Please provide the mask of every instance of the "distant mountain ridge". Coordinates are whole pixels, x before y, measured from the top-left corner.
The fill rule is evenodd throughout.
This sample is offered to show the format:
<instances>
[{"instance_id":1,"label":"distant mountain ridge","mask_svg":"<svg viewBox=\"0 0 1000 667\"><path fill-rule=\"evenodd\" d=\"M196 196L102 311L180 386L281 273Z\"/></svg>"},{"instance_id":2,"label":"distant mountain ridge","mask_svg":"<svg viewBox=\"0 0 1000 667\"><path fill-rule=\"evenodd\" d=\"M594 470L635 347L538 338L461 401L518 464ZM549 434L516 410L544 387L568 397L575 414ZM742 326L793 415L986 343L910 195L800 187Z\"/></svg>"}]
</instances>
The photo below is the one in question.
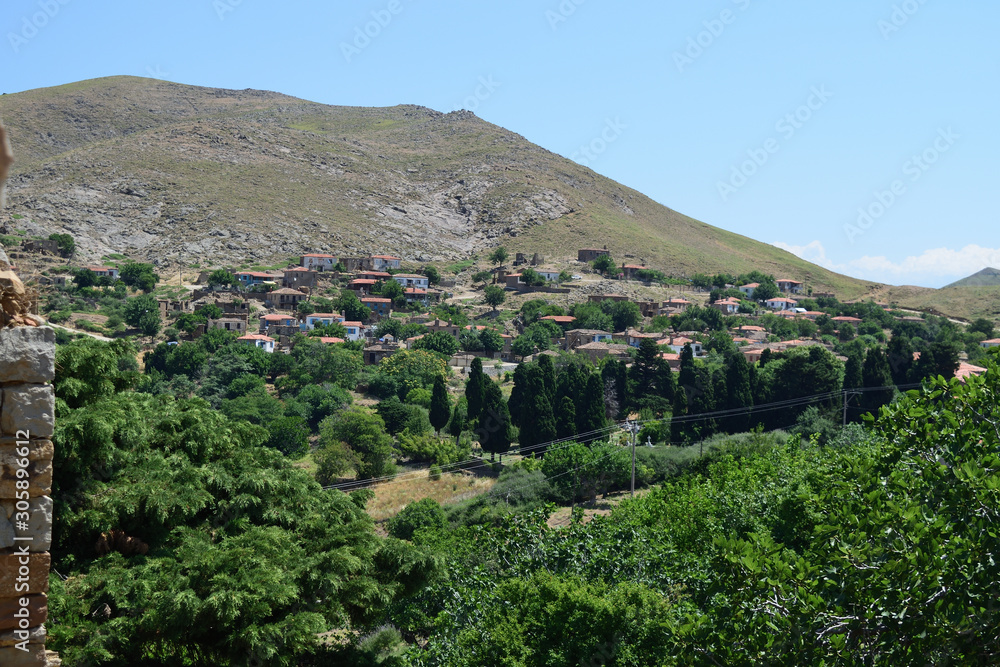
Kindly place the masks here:
<instances>
[{"instance_id":1,"label":"distant mountain ridge","mask_svg":"<svg viewBox=\"0 0 1000 667\"><path fill-rule=\"evenodd\" d=\"M618 261L643 262L670 275L758 270L802 281L817 291L835 291L846 299L860 296L877 286L826 270L778 248L694 220L467 112L442 113L422 107L363 108L322 105L267 91L206 88L133 77L112 77L1 96L0 111L11 131L17 157L9 189L9 213L24 215L15 225L37 235L66 231L76 238L80 259L94 260L115 252L169 266L211 266L280 261L306 252L327 251L349 255L382 251L413 261L455 261L504 243L511 252L538 252L553 262L575 260L577 248L607 245Z\"/></svg>"},{"instance_id":2,"label":"distant mountain ridge","mask_svg":"<svg viewBox=\"0 0 1000 667\"><path fill-rule=\"evenodd\" d=\"M1000 286L1000 269L988 267L968 277L945 286L945 289L955 287L971 287Z\"/></svg>"}]
</instances>

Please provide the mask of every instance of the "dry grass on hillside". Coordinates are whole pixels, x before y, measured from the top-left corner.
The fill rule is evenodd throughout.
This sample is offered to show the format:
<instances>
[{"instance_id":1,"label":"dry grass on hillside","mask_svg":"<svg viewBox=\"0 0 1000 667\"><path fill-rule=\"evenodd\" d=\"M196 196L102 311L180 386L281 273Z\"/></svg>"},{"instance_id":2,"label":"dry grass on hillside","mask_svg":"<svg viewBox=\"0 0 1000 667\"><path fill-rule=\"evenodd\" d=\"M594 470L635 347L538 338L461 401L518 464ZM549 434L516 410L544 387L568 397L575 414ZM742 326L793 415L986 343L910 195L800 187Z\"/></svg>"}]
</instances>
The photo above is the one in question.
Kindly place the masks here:
<instances>
[{"instance_id":1,"label":"dry grass on hillside","mask_svg":"<svg viewBox=\"0 0 1000 667\"><path fill-rule=\"evenodd\" d=\"M492 488L496 480L491 478L478 478L467 474L457 473L445 473L436 481L429 479L426 470L392 482L374 486L375 498L368 503L367 511L377 521L382 521L396 515L410 503L427 498L432 498L443 505L459 502L485 493Z\"/></svg>"}]
</instances>

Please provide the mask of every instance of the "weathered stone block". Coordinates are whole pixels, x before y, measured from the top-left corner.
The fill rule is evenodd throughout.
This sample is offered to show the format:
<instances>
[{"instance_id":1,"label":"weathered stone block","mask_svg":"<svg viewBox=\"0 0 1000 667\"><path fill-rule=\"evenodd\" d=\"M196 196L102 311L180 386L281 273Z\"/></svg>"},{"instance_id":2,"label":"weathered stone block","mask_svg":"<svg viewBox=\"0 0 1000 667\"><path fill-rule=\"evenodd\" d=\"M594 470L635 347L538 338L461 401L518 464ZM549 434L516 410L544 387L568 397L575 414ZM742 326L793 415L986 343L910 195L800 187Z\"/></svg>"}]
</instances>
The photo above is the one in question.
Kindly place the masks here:
<instances>
[{"instance_id":1,"label":"weathered stone block","mask_svg":"<svg viewBox=\"0 0 1000 667\"><path fill-rule=\"evenodd\" d=\"M23 595L47 592L49 587L48 578L51 559L49 553L40 553L24 555L13 553L0 555L0 594L8 595ZM23 589L26 584L28 589L18 590Z\"/></svg>"},{"instance_id":2,"label":"weathered stone block","mask_svg":"<svg viewBox=\"0 0 1000 667\"><path fill-rule=\"evenodd\" d=\"M48 664L44 644L39 643L37 644L32 643L27 646L29 650L25 651L12 647L0 647L0 665L7 667L47 667Z\"/></svg>"},{"instance_id":3,"label":"weathered stone block","mask_svg":"<svg viewBox=\"0 0 1000 667\"><path fill-rule=\"evenodd\" d=\"M14 382L40 384L53 381L54 377L55 349L55 332L49 327L15 327L0 330L0 381L5 383Z\"/></svg>"},{"instance_id":4,"label":"weathered stone block","mask_svg":"<svg viewBox=\"0 0 1000 667\"><path fill-rule=\"evenodd\" d=\"M29 460L27 468L21 468L15 463L14 465L0 464L0 498L10 499L16 497L15 493L18 489L16 485L18 481L26 481L29 497L36 497L48 495L51 491L53 468L52 460L34 461ZM26 477L18 477L19 470L26 470Z\"/></svg>"},{"instance_id":5,"label":"weathered stone block","mask_svg":"<svg viewBox=\"0 0 1000 667\"><path fill-rule=\"evenodd\" d=\"M21 458L16 450L27 447L29 460L51 460L54 456L54 446L51 440L28 440L26 445L17 443L25 443L12 437L5 438L0 438L0 462L6 461L6 457L14 457Z\"/></svg>"},{"instance_id":6,"label":"weathered stone block","mask_svg":"<svg viewBox=\"0 0 1000 667\"><path fill-rule=\"evenodd\" d=\"M48 495L51 491L52 477L52 458L55 450L50 440L37 440L21 441L20 446L14 438L0 439L0 498L13 499L17 490L16 482L20 479L28 482L29 497ZM25 470L21 477L18 476L21 469ZM28 466L22 466L26 461Z\"/></svg>"},{"instance_id":7,"label":"weathered stone block","mask_svg":"<svg viewBox=\"0 0 1000 667\"><path fill-rule=\"evenodd\" d=\"M0 598L0 632L5 632L10 630L19 629L19 622L22 617L15 617L15 613L23 613L21 609L27 609L28 628L44 624L47 617L47 595L42 593L15 598ZM26 598L28 602L27 607L21 607L20 602L21 598ZM0 664L6 664L0 660Z\"/></svg>"},{"instance_id":8,"label":"weathered stone block","mask_svg":"<svg viewBox=\"0 0 1000 667\"><path fill-rule=\"evenodd\" d=\"M20 529L15 531L17 519L15 515L16 509L14 500L0 500L0 550L18 545L28 545L29 551L33 553L49 552L51 544L53 502L51 498L46 496L29 499L27 530ZM17 541L13 539L15 535L19 537L32 537L30 541Z\"/></svg>"},{"instance_id":9,"label":"weathered stone block","mask_svg":"<svg viewBox=\"0 0 1000 667\"><path fill-rule=\"evenodd\" d=\"M23 640L21 634L15 634L15 631L12 630L0 633L0 647L6 647L13 646ZM47 634L44 626L37 626L28 630L28 641L33 644L40 643L44 643Z\"/></svg>"},{"instance_id":10,"label":"weathered stone block","mask_svg":"<svg viewBox=\"0 0 1000 667\"><path fill-rule=\"evenodd\" d=\"M17 437L18 432L28 432L31 438L43 439L52 437L54 428L54 392L51 385L30 384L3 388L2 393L2 408L0 408L0 436Z\"/></svg>"}]
</instances>

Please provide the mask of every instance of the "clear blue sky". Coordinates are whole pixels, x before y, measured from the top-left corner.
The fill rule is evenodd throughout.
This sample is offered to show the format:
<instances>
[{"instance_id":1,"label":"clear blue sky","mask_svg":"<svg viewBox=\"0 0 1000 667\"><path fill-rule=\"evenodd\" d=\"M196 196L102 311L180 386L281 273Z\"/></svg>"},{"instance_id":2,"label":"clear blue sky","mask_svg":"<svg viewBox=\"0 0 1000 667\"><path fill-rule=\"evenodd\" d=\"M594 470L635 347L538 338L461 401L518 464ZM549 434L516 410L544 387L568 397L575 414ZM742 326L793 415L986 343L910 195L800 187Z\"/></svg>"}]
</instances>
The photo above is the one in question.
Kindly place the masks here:
<instances>
[{"instance_id":1,"label":"clear blue sky","mask_svg":"<svg viewBox=\"0 0 1000 667\"><path fill-rule=\"evenodd\" d=\"M996 125L1000 94L1000 3L983 0L842 0L822 3L785 0L644 1L619 4L594 0L472 2L413 0L267 3L259 0L137 0L94 3L81 0L7 0L0 24L3 36L0 91L12 92L114 74L149 76L195 85L273 90L328 104L377 106L413 103L444 111L463 107L552 151L574 159L674 209L714 225L787 248L811 260L860 278L937 287L990 265L1000 268L1000 242L995 204L1000 136Z\"/></svg>"}]
</instances>

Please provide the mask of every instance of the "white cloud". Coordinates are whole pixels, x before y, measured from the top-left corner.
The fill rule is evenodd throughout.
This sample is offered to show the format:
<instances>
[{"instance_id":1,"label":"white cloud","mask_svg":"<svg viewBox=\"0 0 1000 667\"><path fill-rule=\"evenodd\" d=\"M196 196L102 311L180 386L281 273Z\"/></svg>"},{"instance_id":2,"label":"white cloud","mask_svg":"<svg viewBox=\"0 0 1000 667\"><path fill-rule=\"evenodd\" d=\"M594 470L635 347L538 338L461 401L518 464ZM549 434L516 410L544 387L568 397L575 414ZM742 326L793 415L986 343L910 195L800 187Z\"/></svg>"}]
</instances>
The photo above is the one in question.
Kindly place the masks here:
<instances>
[{"instance_id":1,"label":"white cloud","mask_svg":"<svg viewBox=\"0 0 1000 667\"><path fill-rule=\"evenodd\" d=\"M918 256L910 256L899 262L894 262L883 256L865 256L842 263L835 262L828 257L821 241L814 241L801 247L780 242L772 244L801 258L831 270L860 278L895 284L917 284L930 282L941 285L952 281L943 279L960 279L987 267L1000 267L1000 249L987 248L971 244L959 250L944 248L929 249Z\"/></svg>"}]
</instances>

